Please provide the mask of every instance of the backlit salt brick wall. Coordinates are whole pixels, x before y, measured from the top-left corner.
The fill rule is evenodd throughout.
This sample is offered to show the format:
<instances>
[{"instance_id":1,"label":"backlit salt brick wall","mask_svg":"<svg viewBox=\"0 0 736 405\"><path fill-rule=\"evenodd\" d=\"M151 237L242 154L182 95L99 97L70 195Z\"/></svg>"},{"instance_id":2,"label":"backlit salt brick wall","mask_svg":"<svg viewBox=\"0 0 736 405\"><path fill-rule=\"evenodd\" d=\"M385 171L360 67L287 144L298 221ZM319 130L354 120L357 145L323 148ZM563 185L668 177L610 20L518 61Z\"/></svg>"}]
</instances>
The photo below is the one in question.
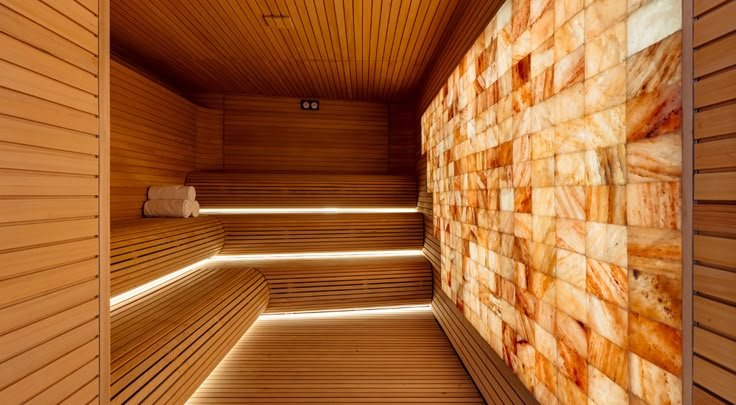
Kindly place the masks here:
<instances>
[{"instance_id":1,"label":"backlit salt brick wall","mask_svg":"<svg viewBox=\"0 0 736 405\"><path fill-rule=\"evenodd\" d=\"M505 3L422 116L422 147L428 158L428 189L433 192L435 233L440 240L442 289L542 403L681 403L681 100L681 0L510 0Z\"/></svg>"}]
</instances>

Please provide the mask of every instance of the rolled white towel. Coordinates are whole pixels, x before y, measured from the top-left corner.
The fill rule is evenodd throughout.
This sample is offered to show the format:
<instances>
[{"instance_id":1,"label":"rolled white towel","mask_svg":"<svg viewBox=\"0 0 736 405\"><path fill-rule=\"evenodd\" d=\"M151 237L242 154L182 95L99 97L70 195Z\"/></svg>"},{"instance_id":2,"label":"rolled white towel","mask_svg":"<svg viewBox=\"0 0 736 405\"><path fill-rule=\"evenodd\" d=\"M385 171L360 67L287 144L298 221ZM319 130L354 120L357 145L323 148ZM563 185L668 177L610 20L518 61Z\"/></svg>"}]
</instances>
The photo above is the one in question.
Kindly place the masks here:
<instances>
[{"instance_id":1,"label":"rolled white towel","mask_svg":"<svg viewBox=\"0 0 736 405\"><path fill-rule=\"evenodd\" d=\"M196 196L196 192L195 188L191 186L175 185L168 186L151 186L148 190L148 200L185 200L194 201Z\"/></svg>"},{"instance_id":2,"label":"rolled white towel","mask_svg":"<svg viewBox=\"0 0 736 405\"><path fill-rule=\"evenodd\" d=\"M145 217L162 217L185 218L189 217L192 213L192 201L186 200L149 200L145 202L143 209Z\"/></svg>"},{"instance_id":3,"label":"rolled white towel","mask_svg":"<svg viewBox=\"0 0 736 405\"><path fill-rule=\"evenodd\" d=\"M191 207L192 205L192 211L191 216L194 217L198 217L200 212L200 205L198 201L192 201Z\"/></svg>"}]
</instances>

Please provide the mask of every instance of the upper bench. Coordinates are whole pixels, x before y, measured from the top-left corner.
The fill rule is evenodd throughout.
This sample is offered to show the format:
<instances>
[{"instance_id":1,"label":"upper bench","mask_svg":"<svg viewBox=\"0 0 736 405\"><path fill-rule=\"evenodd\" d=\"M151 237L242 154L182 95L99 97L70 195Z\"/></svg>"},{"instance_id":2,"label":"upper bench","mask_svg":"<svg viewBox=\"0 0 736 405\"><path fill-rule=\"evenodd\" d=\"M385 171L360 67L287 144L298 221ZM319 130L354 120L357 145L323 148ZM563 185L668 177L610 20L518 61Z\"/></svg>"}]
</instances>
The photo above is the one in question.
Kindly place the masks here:
<instances>
[{"instance_id":1,"label":"upper bench","mask_svg":"<svg viewBox=\"0 0 736 405\"><path fill-rule=\"evenodd\" d=\"M267 174L231 173L215 172L211 173L190 173L186 183L197 188L197 199L203 208L279 208L366 207L381 208L388 207L415 208L417 204L417 190L416 181L413 177L384 175Z\"/></svg>"}]
</instances>

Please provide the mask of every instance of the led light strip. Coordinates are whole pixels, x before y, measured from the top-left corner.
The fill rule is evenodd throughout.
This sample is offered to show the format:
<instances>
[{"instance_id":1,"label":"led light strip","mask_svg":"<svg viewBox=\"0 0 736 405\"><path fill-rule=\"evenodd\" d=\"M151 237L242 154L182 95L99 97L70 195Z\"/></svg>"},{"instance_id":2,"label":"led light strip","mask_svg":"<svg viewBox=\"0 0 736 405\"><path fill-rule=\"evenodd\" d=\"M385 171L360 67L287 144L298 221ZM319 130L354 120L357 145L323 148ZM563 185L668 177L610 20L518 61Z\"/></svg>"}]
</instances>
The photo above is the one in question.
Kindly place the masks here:
<instances>
[{"instance_id":1,"label":"led light strip","mask_svg":"<svg viewBox=\"0 0 736 405\"><path fill-rule=\"evenodd\" d=\"M417 208L204 208L200 209L200 214L218 214L222 215L241 214L332 214L369 213L413 213L417 212Z\"/></svg>"},{"instance_id":2,"label":"led light strip","mask_svg":"<svg viewBox=\"0 0 736 405\"><path fill-rule=\"evenodd\" d=\"M418 256L423 255L422 250L388 250L384 251L364 251L342 252L307 253L285 254L242 255L222 255L214 257L210 260L218 262L243 261L276 260L305 259L329 259L352 258L385 257L395 257Z\"/></svg>"},{"instance_id":3,"label":"led light strip","mask_svg":"<svg viewBox=\"0 0 736 405\"><path fill-rule=\"evenodd\" d=\"M259 316L258 320L269 321L297 319L328 318L368 315L397 314L405 313L426 312L431 311L431 305L425 305L401 306L392 307L374 308L349 309L336 311L322 311L276 314L264 314Z\"/></svg>"},{"instance_id":4,"label":"led light strip","mask_svg":"<svg viewBox=\"0 0 736 405\"><path fill-rule=\"evenodd\" d=\"M181 276L205 264L209 263L212 259L205 259L198 262L154 280L150 282L125 292L110 299L110 306L113 307L129 299L144 293Z\"/></svg>"}]
</instances>

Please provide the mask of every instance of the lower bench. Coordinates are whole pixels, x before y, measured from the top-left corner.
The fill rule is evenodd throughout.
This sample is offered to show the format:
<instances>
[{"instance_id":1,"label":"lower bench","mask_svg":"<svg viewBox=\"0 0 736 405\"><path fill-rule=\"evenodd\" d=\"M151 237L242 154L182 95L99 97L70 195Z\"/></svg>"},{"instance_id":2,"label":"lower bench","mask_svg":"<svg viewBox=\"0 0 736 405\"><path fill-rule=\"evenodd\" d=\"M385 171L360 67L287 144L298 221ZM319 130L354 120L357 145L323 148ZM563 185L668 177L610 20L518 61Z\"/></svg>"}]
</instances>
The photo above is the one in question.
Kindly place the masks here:
<instances>
[{"instance_id":1,"label":"lower bench","mask_svg":"<svg viewBox=\"0 0 736 405\"><path fill-rule=\"evenodd\" d=\"M268 305L269 291L265 278L256 269L209 264L194 270L147 293L115 305L111 310L111 403L184 403L265 309Z\"/></svg>"}]
</instances>

